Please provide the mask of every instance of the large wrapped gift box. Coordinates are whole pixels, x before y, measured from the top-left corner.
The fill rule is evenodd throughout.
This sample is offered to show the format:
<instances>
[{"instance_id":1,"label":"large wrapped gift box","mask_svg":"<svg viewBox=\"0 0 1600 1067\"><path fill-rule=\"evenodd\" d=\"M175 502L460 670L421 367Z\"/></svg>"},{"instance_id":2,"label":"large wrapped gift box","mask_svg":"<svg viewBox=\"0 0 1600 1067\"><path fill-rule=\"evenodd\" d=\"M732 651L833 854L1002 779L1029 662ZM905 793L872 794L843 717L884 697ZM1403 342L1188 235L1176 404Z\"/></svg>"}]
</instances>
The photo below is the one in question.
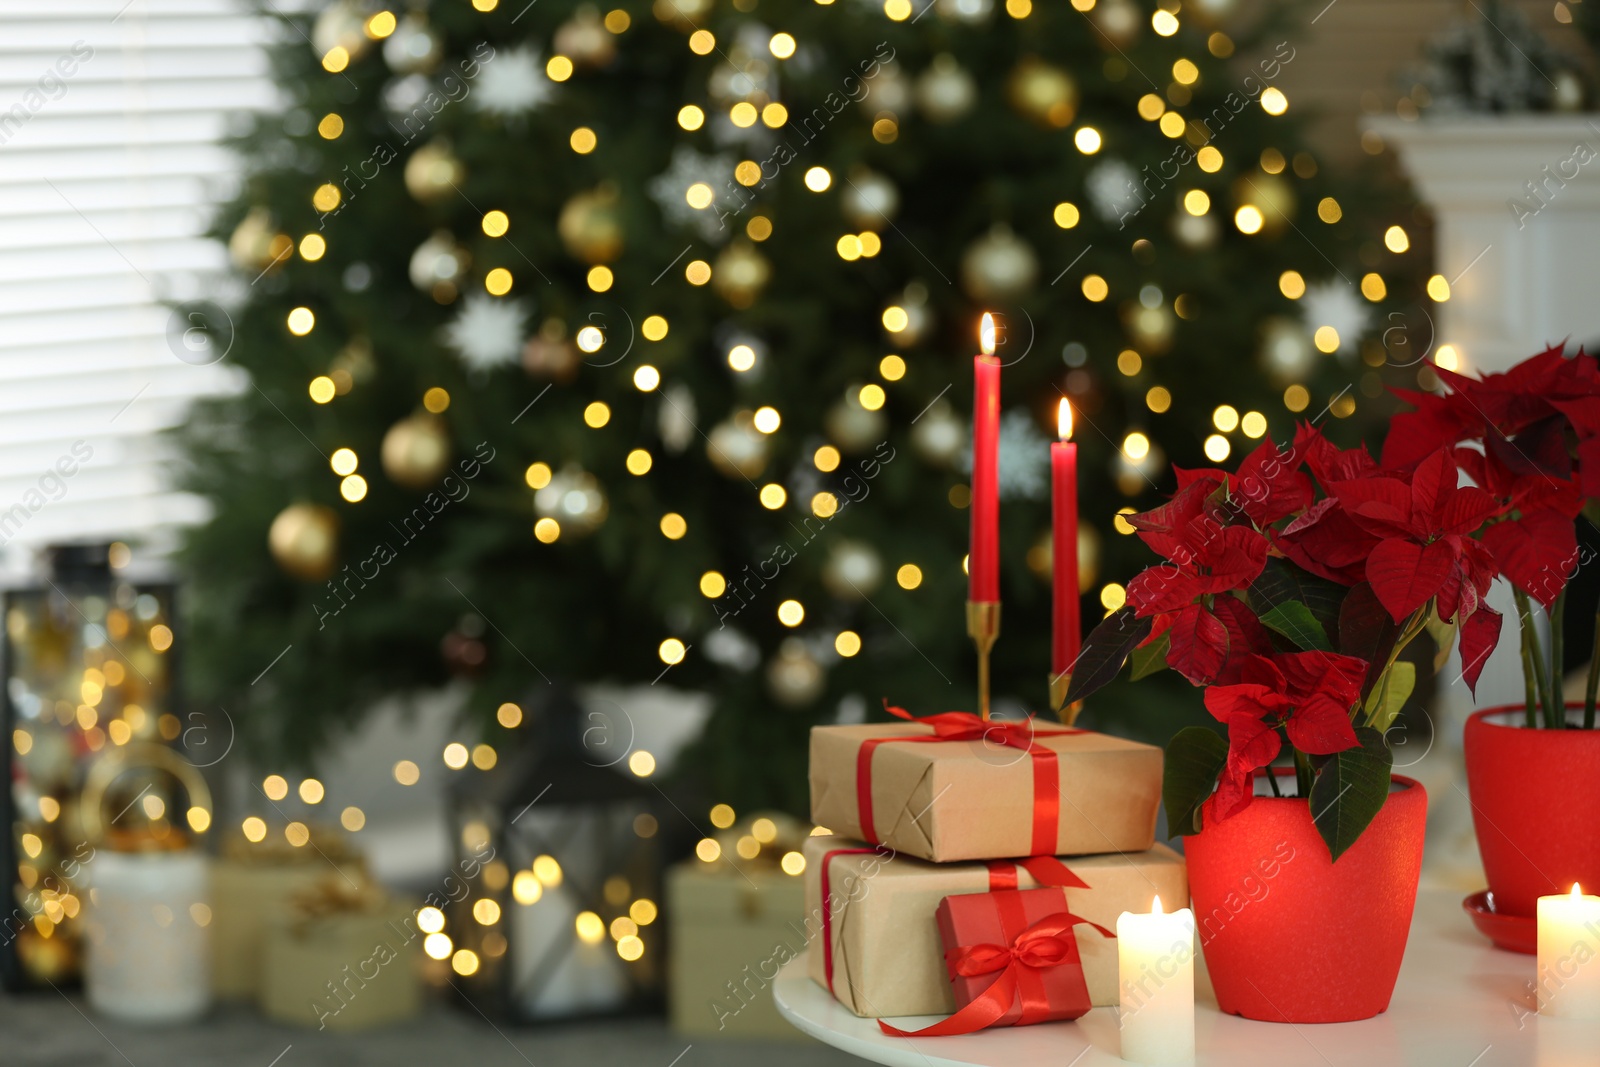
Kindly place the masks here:
<instances>
[{"instance_id":1,"label":"large wrapped gift box","mask_svg":"<svg viewBox=\"0 0 1600 1067\"><path fill-rule=\"evenodd\" d=\"M264 950L259 996L262 1012L276 1021L322 1030L356 1031L401 1021L417 1014L421 1004L422 933L415 922L416 904L391 897L369 883L350 884L329 879L296 895L291 913L272 917L264 928Z\"/></svg>"},{"instance_id":2,"label":"large wrapped gift box","mask_svg":"<svg viewBox=\"0 0 1600 1067\"><path fill-rule=\"evenodd\" d=\"M925 721L814 727L810 743L811 820L838 834L887 845L899 853L939 862L1037 855L1053 856L1142 851L1151 848L1161 794L1163 753L1156 747L1089 731L995 720L975 739L932 741L936 728Z\"/></svg>"},{"instance_id":3,"label":"large wrapped gift box","mask_svg":"<svg viewBox=\"0 0 1600 1067\"><path fill-rule=\"evenodd\" d=\"M771 984L782 964L798 955L805 947L803 918L805 894L803 880L780 869L776 864L736 864L724 858L710 864L693 858L668 870L666 915L670 922L672 948L669 961L668 1004L670 1021L676 1032L697 1037L798 1038L804 1036L781 1018L772 999Z\"/></svg>"},{"instance_id":4,"label":"large wrapped gift box","mask_svg":"<svg viewBox=\"0 0 1600 1067\"><path fill-rule=\"evenodd\" d=\"M1042 884L1026 867L1046 869L1035 861L935 864L845 838L818 836L806 842L806 925L811 938L808 960L809 975L857 1015L883 1017L951 1013L955 1006L936 915L944 897L1003 889L1036 889ZM1188 886L1183 857L1161 844L1144 851L1058 858L1074 879L1087 887L1063 887L1066 911L1112 931L1122 911L1148 912L1156 895L1170 908L1188 904ZM1073 928L1092 1005L1113 1005L1119 1003L1117 943L1084 923Z\"/></svg>"},{"instance_id":5,"label":"large wrapped gift box","mask_svg":"<svg viewBox=\"0 0 1600 1067\"><path fill-rule=\"evenodd\" d=\"M217 999L255 1001L259 997L268 928L292 915L295 895L313 889L331 875L360 884L366 880L365 864L339 832L313 828L312 847L293 848L279 835L252 844L239 835L227 841L212 867L212 988Z\"/></svg>"}]
</instances>

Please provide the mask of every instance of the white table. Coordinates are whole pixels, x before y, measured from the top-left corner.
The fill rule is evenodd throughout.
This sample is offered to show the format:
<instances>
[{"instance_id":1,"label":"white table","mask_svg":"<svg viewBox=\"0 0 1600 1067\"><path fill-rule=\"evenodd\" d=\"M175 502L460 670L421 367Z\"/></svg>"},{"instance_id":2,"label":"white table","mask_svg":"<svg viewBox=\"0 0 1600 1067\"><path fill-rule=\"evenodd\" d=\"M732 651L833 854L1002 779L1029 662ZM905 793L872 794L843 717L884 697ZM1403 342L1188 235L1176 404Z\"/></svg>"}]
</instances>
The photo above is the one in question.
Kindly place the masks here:
<instances>
[{"instance_id":1,"label":"white table","mask_svg":"<svg viewBox=\"0 0 1600 1067\"><path fill-rule=\"evenodd\" d=\"M1197 1064L1221 1067L1410 1067L1596 1067L1600 1062L1600 1023L1544 1019L1533 1013L1534 957L1497 950L1472 928L1457 892L1421 892L1395 994L1387 1013L1358 1023L1297 1025L1256 1022L1220 1013L1203 969L1197 976ZM772 987L778 1008L791 1023L814 1038L869 1061L900 1067L1101 1067L1121 1064L1116 1009L1096 1008L1077 1021L990 1030L967 1036L922 1039L885 1037L873 1019L856 1017L807 977L803 955L784 966ZM938 1017L916 1017L895 1022L903 1029L917 1029Z\"/></svg>"}]
</instances>

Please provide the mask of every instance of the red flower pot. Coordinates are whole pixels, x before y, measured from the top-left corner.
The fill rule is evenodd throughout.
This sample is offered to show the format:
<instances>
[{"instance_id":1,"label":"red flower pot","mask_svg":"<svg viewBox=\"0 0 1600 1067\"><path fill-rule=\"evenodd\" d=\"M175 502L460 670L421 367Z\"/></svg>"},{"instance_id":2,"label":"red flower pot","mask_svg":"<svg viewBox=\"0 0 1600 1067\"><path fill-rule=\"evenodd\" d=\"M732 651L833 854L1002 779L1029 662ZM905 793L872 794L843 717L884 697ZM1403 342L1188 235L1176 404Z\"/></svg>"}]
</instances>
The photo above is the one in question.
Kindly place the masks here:
<instances>
[{"instance_id":1,"label":"red flower pot","mask_svg":"<svg viewBox=\"0 0 1600 1067\"><path fill-rule=\"evenodd\" d=\"M1334 863L1312 820L1306 799L1259 796L1238 816L1214 823L1207 819L1200 833L1186 838L1185 851L1199 939L1220 1009L1260 1021L1316 1023L1360 1020L1387 1009L1402 959L1412 917L1423 852L1427 799L1423 787L1412 779L1392 775L1392 794L1362 836ZM1281 771L1292 781L1292 768Z\"/></svg>"},{"instance_id":2,"label":"red flower pot","mask_svg":"<svg viewBox=\"0 0 1600 1067\"><path fill-rule=\"evenodd\" d=\"M1496 912L1534 917L1538 896L1568 892L1575 881L1592 893L1600 882L1600 772L1600 730L1554 730L1525 728L1522 707L1480 710L1469 717L1464 733L1466 773L1478 844ZM1568 708L1569 722L1581 722L1581 709Z\"/></svg>"}]
</instances>

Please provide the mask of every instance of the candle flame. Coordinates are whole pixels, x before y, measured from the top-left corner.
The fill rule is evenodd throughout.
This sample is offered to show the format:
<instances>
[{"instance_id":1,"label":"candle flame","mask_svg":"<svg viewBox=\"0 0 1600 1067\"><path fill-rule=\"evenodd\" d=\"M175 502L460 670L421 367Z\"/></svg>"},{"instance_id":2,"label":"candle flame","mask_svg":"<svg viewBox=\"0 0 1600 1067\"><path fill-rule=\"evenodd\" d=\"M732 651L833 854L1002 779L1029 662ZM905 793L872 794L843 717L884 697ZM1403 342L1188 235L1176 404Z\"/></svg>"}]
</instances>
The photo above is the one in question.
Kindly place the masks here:
<instances>
[{"instance_id":1,"label":"candle flame","mask_svg":"<svg viewBox=\"0 0 1600 1067\"><path fill-rule=\"evenodd\" d=\"M1070 402L1063 398L1059 403L1058 414L1058 435L1061 440L1069 440L1072 435L1074 418Z\"/></svg>"},{"instance_id":2,"label":"candle flame","mask_svg":"<svg viewBox=\"0 0 1600 1067\"><path fill-rule=\"evenodd\" d=\"M1571 895L1575 900L1583 895L1579 883L1575 882L1572 887Z\"/></svg>"},{"instance_id":3,"label":"candle flame","mask_svg":"<svg viewBox=\"0 0 1600 1067\"><path fill-rule=\"evenodd\" d=\"M1162 905L1158 894L1153 899L1152 914L1155 915L1159 915L1163 914Z\"/></svg>"},{"instance_id":4,"label":"candle flame","mask_svg":"<svg viewBox=\"0 0 1600 1067\"><path fill-rule=\"evenodd\" d=\"M982 354L987 355L993 355L995 351L996 337L995 324L992 314L986 312L982 315L980 329L980 342Z\"/></svg>"}]
</instances>

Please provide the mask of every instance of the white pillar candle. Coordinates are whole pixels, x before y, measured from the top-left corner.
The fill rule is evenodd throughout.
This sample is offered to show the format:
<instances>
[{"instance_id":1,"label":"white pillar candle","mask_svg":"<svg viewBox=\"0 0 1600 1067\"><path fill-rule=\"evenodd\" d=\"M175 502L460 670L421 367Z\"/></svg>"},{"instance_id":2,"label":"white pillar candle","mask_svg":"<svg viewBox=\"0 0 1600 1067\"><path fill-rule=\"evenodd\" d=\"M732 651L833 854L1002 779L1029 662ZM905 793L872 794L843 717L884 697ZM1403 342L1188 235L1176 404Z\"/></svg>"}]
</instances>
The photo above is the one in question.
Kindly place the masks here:
<instances>
[{"instance_id":1,"label":"white pillar candle","mask_svg":"<svg viewBox=\"0 0 1600 1067\"><path fill-rule=\"evenodd\" d=\"M1582 894L1580 887L1574 883L1571 893L1540 897L1537 902L1537 988L1539 1013L1546 1016L1585 1019L1600 1019L1600 896Z\"/></svg>"},{"instance_id":2,"label":"white pillar candle","mask_svg":"<svg viewBox=\"0 0 1600 1067\"><path fill-rule=\"evenodd\" d=\"M1119 965L1121 1056L1126 1061L1149 1065L1184 1064L1195 1058L1194 992L1194 915L1187 907L1166 915L1157 896L1150 915L1122 912L1116 923Z\"/></svg>"}]
</instances>

